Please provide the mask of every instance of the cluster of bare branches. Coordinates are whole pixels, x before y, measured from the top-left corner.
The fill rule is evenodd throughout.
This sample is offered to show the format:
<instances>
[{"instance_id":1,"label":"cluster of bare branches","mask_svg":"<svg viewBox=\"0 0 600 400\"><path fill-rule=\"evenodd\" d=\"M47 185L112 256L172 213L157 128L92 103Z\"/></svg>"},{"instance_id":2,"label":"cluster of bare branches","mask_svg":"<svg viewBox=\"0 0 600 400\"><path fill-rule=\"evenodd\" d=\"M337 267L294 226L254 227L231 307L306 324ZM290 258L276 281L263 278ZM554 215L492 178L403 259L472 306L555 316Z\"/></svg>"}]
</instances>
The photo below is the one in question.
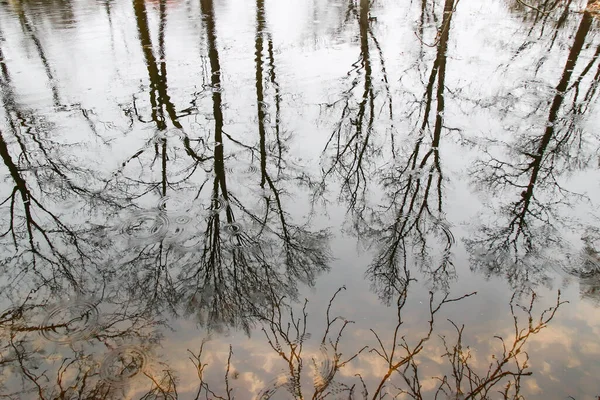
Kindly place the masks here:
<instances>
[{"instance_id":1,"label":"cluster of bare branches","mask_svg":"<svg viewBox=\"0 0 600 400\"><path fill-rule=\"evenodd\" d=\"M371 330L376 341L375 345L363 347L344 356L342 352L342 337L347 327L353 323L339 316L333 317L331 311L332 305L342 288L333 295L327 307L325 331L319 344L324 358L320 363L312 356L312 385L305 383L308 374L303 352L310 335L307 330L307 300L302 306L299 317L281 298L272 313L263 317L263 331L270 347L280 358L285 366L283 373L269 382L256 398L268 399L284 389L293 399L358 398L377 400L390 396L396 398L403 395L413 399L436 398L488 399L499 393L502 399L522 399L522 380L532 374L526 349L527 342L550 323L560 306L564 304L559 293L555 304L539 313L535 312L536 294L532 291L525 305L520 304L516 295L511 298L510 309L515 333L509 337L495 336L501 345L500 349L490 355L492 360L486 368L476 367L473 362L472 349L463 342L465 326L449 321L455 333L450 337L445 335L438 336L446 352L438 356L446 360L448 373L433 377L438 383L432 392L423 392L423 379L432 379L423 368L419 355L435 340L436 322L439 313L448 304L462 301L477 294L471 293L456 297L446 294L436 301L436 295L430 291L428 311L429 316L426 330L415 340L409 340L404 329L404 315L408 296L408 283L397 295L397 323L389 340L384 340L382 333ZM200 382L197 398L235 399L236 390L229 381L233 350L230 346L225 375L225 394L219 396L213 392L205 377L205 369L209 365L201 361L205 342L191 358L198 371ZM340 376L339 371L352 362L360 362L361 356L368 351L383 362L385 373L381 376L371 377L355 376L356 382Z\"/></svg>"},{"instance_id":2,"label":"cluster of bare branches","mask_svg":"<svg viewBox=\"0 0 600 400\"><path fill-rule=\"evenodd\" d=\"M132 386L128 379L133 377L137 378L135 389L142 393L142 399L149 399L158 393L170 395L164 398L176 398L176 381L168 366L156 361L160 368L156 371L147 368L149 359L141 363L118 354L108 364L105 354L130 347L149 354L151 348L161 340L157 328L162 322L145 318L142 310L108 292L105 298L98 299L96 303L102 303L103 309L97 320L90 315L91 309L63 309L56 313L54 318L48 319L44 317L54 309L49 301L32 295L24 302L0 313L0 369L2 373L0 381L0 397L9 399L36 398L45 400L64 399L119 399ZM95 304L89 303L93 311L98 311ZM139 389L146 385L150 386L149 390Z\"/></svg>"},{"instance_id":3,"label":"cluster of bare branches","mask_svg":"<svg viewBox=\"0 0 600 400\"><path fill-rule=\"evenodd\" d=\"M371 16L372 1L367 0L353 1L348 2L347 20L355 20L359 28L360 56L352 65L352 69L346 74L350 83L348 88L341 94L341 98L331 103L323 104L323 109L330 112L339 113L332 133L328 140L322 153L327 162L321 181L316 187L315 198L321 196L326 191L328 178L339 177L341 181L341 190L340 197L348 202L348 210L363 210L369 178L373 172L374 167L373 158L384 151L377 131L382 129L378 126L380 113L378 109L385 110L387 122L392 128L388 127L393 153L394 149L393 120L393 102L383 52L373 26L374 20ZM382 84L377 83L379 77Z\"/></svg>"},{"instance_id":4,"label":"cluster of bare branches","mask_svg":"<svg viewBox=\"0 0 600 400\"><path fill-rule=\"evenodd\" d=\"M0 131L0 159L8 169L7 182L10 192L0 200L0 242L7 247L0 264L0 271L10 277L4 293L25 291L23 281L32 280L31 287L50 286L57 292L64 290L65 281L76 291L87 291L84 272L90 272L92 282L99 274L104 279L121 282L128 296L136 299L146 316L165 312L195 314L204 326L231 325L248 330L255 307L268 308L269 300L255 301L263 294L274 293L294 297L298 283L314 284L316 277L329 268L329 231L312 229L309 223L296 223L287 210L286 197L291 182L297 182L299 173L284 159L288 137L283 131L280 118L281 96L276 74L275 53L262 2L257 0L257 29L261 36L257 44L257 108L259 115L257 145L243 143L227 133L224 126L220 63L212 1L201 1L201 12L205 30L206 56L210 64L210 77L204 91L211 103L213 126L204 135L187 129L189 110L178 110L169 93L165 52L166 1L160 2L158 9L158 39L152 37L147 6L144 1L132 0L141 53L148 73L147 111L134 100L125 113L131 121L131 128L150 127L155 135L127 156L112 175L106 176L82 165L69 154L77 146L64 144L48 134L55 127L35 112L19 104L8 66L3 63L0 72L0 97L9 127ZM171 218L182 217L172 212L172 202L164 209L146 205L173 196L187 197L196 207L192 209L183 209L183 219L190 223L182 229ZM161 222L176 229L156 235L146 232L151 240L131 240L130 231L157 228ZM260 166L253 176L237 169L236 158L239 150L251 154L251 167ZM258 177L253 189L231 182L231 169L251 181ZM80 111L96 136L94 112L73 106ZM18 8L26 33L32 26L24 9ZM274 112L267 112L270 92L273 98ZM73 202L72 209L62 209L65 202ZM150 212L136 221L140 211ZM251 199L247 192L259 193ZM267 128L273 120L272 134Z\"/></svg>"},{"instance_id":5,"label":"cluster of bare branches","mask_svg":"<svg viewBox=\"0 0 600 400\"><path fill-rule=\"evenodd\" d=\"M472 253L473 269L480 269L489 275L501 274L507 276L513 287L525 288L550 281L542 252L549 248L560 249L564 228L571 224L571 217L564 217L563 210L572 208L576 203L590 200L584 195L570 190L565 184L568 173L589 168L596 152L591 150L597 146L594 134L586 132L581 120L591 98L595 98L600 77L599 48L580 72L576 73L586 48L593 21L589 12L585 12L581 17L560 77L553 91L554 95L548 101L538 103L531 115L546 113L537 131L524 131L520 121L513 141L490 140L485 142L485 157L475 162L471 168L473 183L480 189L498 194L512 192L513 201L492 202L498 218L487 226L483 226L474 238L466 240ZM599 71L592 77L590 73L595 65Z\"/></svg>"},{"instance_id":6,"label":"cluster of bare branches","mask_svg":"<svg viewBox=\"0 0 600 400\"><path fill-rule=\"evenodd\" d=\"M376 256L366 272L374 286L384 300L389 301L395 293L395 282L408 262L415 261L426 274L434 288L448 288L449 282L455 275L452 259L453 236L450 225L444 215L444 196L445 176L442 163L443 141L444 134L453 131L445 122L447 52L452 19L458 3L453 0L444 1L443 16L435 44L435 54L421 99L415 101L416 109L410 113L418 115L412 137L407 138L401 157L394 158L393 163L379 171L378 178L385 192L385 202L377 208L356 214L356 226L361 235L373 240L373 246L377 249ZM443 249L438 257L432 255L432 240L437 240ZM422 8L422 19L425 19L426 8Z\"/></svg>"}]
</instances>

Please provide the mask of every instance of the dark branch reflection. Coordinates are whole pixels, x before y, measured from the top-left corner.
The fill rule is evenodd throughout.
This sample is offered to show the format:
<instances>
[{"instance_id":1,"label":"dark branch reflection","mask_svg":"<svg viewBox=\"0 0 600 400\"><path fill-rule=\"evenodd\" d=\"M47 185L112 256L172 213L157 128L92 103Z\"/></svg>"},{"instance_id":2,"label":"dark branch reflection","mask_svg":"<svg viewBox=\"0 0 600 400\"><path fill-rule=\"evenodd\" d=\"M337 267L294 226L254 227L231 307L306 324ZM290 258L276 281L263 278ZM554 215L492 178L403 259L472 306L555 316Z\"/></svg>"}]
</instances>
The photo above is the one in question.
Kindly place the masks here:
<instances>
[{"instance_id":1,"label":"dark branch reflection","mask_svg":"<svg viewBox=\"0 0 600 400\"><path fill-rule=\"evenodd\" d=\"M243 328L247 333L256 317L271 307L271 301L284 295L295 299L299 284L314 285L317 275L329 269L329 233L325 230L313 230L308 223L298 223L288 210L289 194L305 176L303 170L284 161L289 139L280 126L281 95L277 80L273 43L265 23L263 33L267 38L264 50L257 53L257 108L260 116L256 143L246 144L227 133L224 124L225 107L222 98L221 70L213 2L201 1L207 57L210 63L210 82L201 97L194 93L194 100L210 106L212 126L203 131L186 119L195 109L178 110L169 93L165 34L167 23L166 1L159 2L157 12L157 36L151 34L150 11L143 0L134 0L132 4L141 52L148 76L147 101L137 95L131 104L120 104L131 123L124 136L134 130L149 129L153 134L141 147L130 152L114 171L100 172L73 153L83 150L83 140L97 138L97 151L110 151L112 143L98 133L95 112L73 104L68 111L89 129L81 143L67 143L50 133L55 127L44 114L19 104L9 67L2 56L1 99L8 126L0 132L0 155L6 168L9 192L0 204L3 209L1 240L4 246L2 272L9 280L3 283L5 297L17 299L25 292L49 286L55 294L67 288L79 294L94 293L99 281L119 282L129 297L134 298L143 315L195 315L200 324L211 329ZM273 119L266 107L271 95L275 104ZM83 223L78 216L87 216Z\"/></svg>"},{"instance_id":2,"label":"dark branch reflection","mask_svg":"<svg viewBox=\"0 0 600 400\"><path fill-rule=\"evenodd\" d=\"M340 198L348 202L348 209L361 211L365 201L368 177L374 173L374 157L382 155L382 138L378 137L378 130L385 129L390 135L392 154L394 150L393 122L393 106L383 52L373 28L374 21L370 16L371 1L367 0L350 0L347 6L347 17L357 23L360 52L358 60L352 64L352 68L348 73L349 87L342 93L342 97L334 102L322 106L326 113L334 113L336 120L333 131L326 144L323 155L326 160L322 180L318 188L317 195L322 195L327 188L327 181L332 177L340 178L341 184ZM378 116L378 110L384 107L388 118L387 126Z\"/></svg>"},{"instance_id":3,"label":"dark branch reflection","mask_svg":"<svg viewBox=\"0 0 600 400\"><path fill-rule=\"evenodd\" d=\"M138 398L144 398L161 393L177 397L175 381L169 366L163 363L155 351L161 339L158 329L162 322L146 318L131 299L124 298L113 288L103 287L100 298L75 295L67 300L65 291L59 300L54 296L45 296L41 290L30 294L24 301L0 312L0 367L3 371L3 378L0 382L3 398L71 399L110 399L123 398L138 392Z\"/></svg>"},{"instance_id":4,"label":"dark branch reflection","mask_svg":"<svg viewBox=\"0 0 600 400\"><path fill-rule=\"evenodd\" d=\"M515 141L511 142L490 140L485 151L486 158L476 162L472 169L475 184L499 194L512 193L514 201L496 204L498 218L493 225L483 226L477 238L465 240L473 256L474 268L483 271L488 275L504 275L513 287L522 288L542 283L549 286L551 273L547 264L561 264L556 255L547 255L551 249L560 249L566 245L563 231L571 225L563 210L587 200L584 195L570 191L565 185L565 177L571 172L590 167L596 153L591 147L597 147L597 138L587 132L583 124L588 106L596 97L600 74L589 74L598 59L596 53L588 64L576 75L593 21L590 13L584 12L572 41L568 55L548 108L543 107L545 101L536 106L532 114L548 113L531 132L524 132L517 126L515 133Z\"/></svg>"},{"instance_id":5,"label":"dark branch reflection","mask_svg":"<svg viewBox=\"0 0 600 400\"><path fill-rule=\"evenodd\" d=\"M369 2L361 2L359 11L350 2L349 15L356 14L359 19L361 58L355 65L358 76L352 83L356 86L364 74L364 91L355 116L351 101L353 87L342 102L342 115L322 154L328 158L328 148L336 149L329 168L324 170L323 182L317 189L317 196L322 193L335 173L341 180L341 198L345 200L352 215L355 229L375 252L374 257L366 272L374 287L384 301L390 302L405 284L402 272L412 265L417 265L433 287L447 289L450 281L455 276L451 250L454 243L454 238L444 212L444 177L441 160L443 131L451 131L444 121L447 53L452 17L456 8L456 2L449 0L444 3L443 16L436 30L436 43L422 47L414 70L420 72L423 52L432 52L434 56L431 66L425 68L428 72L422 98L413 102L413 108L406 113L413 132L404 139L392 129L390 134L391 158L383 168L375 169L366 166L383 157L383 151L374 149L374 144L382 141L376 126L375 100L376 94L373 84L370 47L372 42L380 60L382 81L388 85L383 54L370 26ZM373 183L379 183L382 190L382 198L373 206L365 194L376 187ZM393 120L393 105L391 95L388 90L383 105L390 108L385 117ZM426 20L427 6L421 9L422 21ZM419 32L421 37L426 29L422 25ZM335 103L327 107L339 107Z\"/></svg>"},{"instance_id":6,"label":"dark branch reflection","mask_svg":"<svg viewBox=\"0 0 600 400\"><path fill-rule=\"evenodd\" d=\"M300 33L281 25L281 3L263 0L233 3L214 0L132 0L72 1L10 0L0 5L0 395L9 399L246 398L250 387L261 400L285 394L298 399L411 397L415 398L523 398L531 366L525 343L547 326L563 303L559 294L556 303L534 293L535 285L550 284L554 271L579 284L580 296L600 305L600 234L596 209L583 223L573 220L595 201L571 189L570 174L597 169L598 135L593 130L600 82L600 47L592 0L576 14L574 1L508 0L509 27L478 39L464 21L474 21L473 8L457 0L422 0L408 4L370 0L315 0L292 18ZM454 237L466 206L452 188L464 168L475 185L492 198L487 205L492 217L464 242L474 271L506 278L516 293L482 294L484 304L505 294L510 311L498 322L492 305L469 304L473 295L454 286L460 254ZM335 285L330 301L316 302L317 313L308 314L314 299L299 301L330 269L333 232L342 264L323 280L315 299ZM490 83L493 100L468 99L480 77L472 77L478 64L506 81ZM470 43L485 46L514 47L503 65L487 53L471 55ZM447 319L454 312L481 323L473 350L467 347L469 328ZM481 135L478 120L463 109L473 104L502 135ZM369 249L369 262L347 246L348 231ZM340 83L329 90L331 60L342 65ZM222 362L223 346L227 365L217 371L223 382L210 380L208 364ZM106 57L93 73L107 73L95 82L84 69ZM575 310L570 316L583 331L592 325ZM497 327L497 348L479 339ZM508 82L508 72L526 75L526 81ZM337 313L337 306L357 320L358 327ZM531 357L553 354L538 344ZM462 285L482 284L467 272ZM561 53L557 72L546 61ZM386 305L378 308L368 284ZM340 284L360 288L348 296ZM308 329L321 314L321 329ZM307 29L315 48L305 48ZM524 72L517 63L528 59ZM398 15L409 17L397 26Z\"/></svg>"},{"instance_id":7,"label":"dark branch reflection","mask_svg":"<svg viewBox=\"0 0 600 400\"><path fill-rule=\"evenodd\" d=\"M207 87L207 98L210 102L212 127L207 127L207 135L195 137L194 129L183 125L168 92L164 37L166 14L164 1L159 5L158 60L155 54L148 23L148 12L143 1L135 0L134 5L139 36L149 79L149 101L151 118L146 122L137 106L132 107L140 122L154 125L155 134L146 146L132 154L122 165L111 184L126 197L135 201L136 212L127 216L121 231L132 238L116 257L119 261L121 279L127 283L130 294L146 304L147 312L169 311L176 314L196 315L199 323L217 331L231 326L249 331L254 317L270 307L270 300L283 295L295 297L298 282L313 285L317 275L328 269L328 235L326 231L313 231L307 226L295 224L285 209L284 184L294 178L281 172L283 164L283 139L276 126L273 141L267 133L266 99L262 85L263 75L262 51L257 54L257 94L259 114L259 147L255 148L236 139L225 131L220 60L212 1L201 1L201 7L210 71L210 83ZM269 40L269 81L276 82L272 46ZM153 208L141 207L149 202L156 204ZM279 95L276 89L275 98L279 110ZM271 175L271 166L276 167L276 176ZM250 154L250 160L244 160L244 154ZM246 178L250 184L238 181Z\"/></svg>"},{"instance_id":8,"label":"dark branch reflection","mask_svg":"<svg viewBox=\"0 0 600 400\"><path fill-rule=\"evenodd\" d=\"M437 43L435 56L423 98L419 106L420 120L415 127L414 141L409 153L402 155L392 167L382 174L382 183L389 200L389 206L379 206L386 211L374 214L380 228L368 228L367 233L376 243L377 252L374 260L367 270L367 274L384 299L394 298L399 280L398 272L406 269L412 253L416 256L418 262L422 269L435 287L448 289L449 280L455 276L451 250L454 243L454 238L443 209L444 201L443 195L444 177L441 161L442 132L448 128L444 125L447 49L452 19L456 5L454 0L446 0ZM428 242L435 237L443 247L438 260L430 256L431 246ZM393 223L389 224L391 214Z\"/></svg>"}]
</instances>

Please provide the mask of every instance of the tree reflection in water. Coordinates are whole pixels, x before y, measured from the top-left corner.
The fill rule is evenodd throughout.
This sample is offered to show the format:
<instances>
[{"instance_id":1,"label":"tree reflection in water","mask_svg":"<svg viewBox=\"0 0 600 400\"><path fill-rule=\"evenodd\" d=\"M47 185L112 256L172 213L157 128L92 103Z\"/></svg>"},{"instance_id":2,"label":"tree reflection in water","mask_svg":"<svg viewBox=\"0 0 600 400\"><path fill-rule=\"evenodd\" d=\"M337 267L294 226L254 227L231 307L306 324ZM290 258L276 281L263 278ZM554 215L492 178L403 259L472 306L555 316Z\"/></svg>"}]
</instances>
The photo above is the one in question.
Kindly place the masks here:
<instances>
[{"instance_id":1,"label":"tree reflection in water","mask_svg":"<svg viewBox=\"0 0 600 400\"><path fill-rule=\"evenodd\" d=\"M574 72L580 60L593 21L590 13L584 11L572 42L562 73L549 102L549 108L544 108L545 100L533 106L531 111L532 119L540 115L540 126L536 129L541 134L523 130L522 124L516 127L513 142L491 139L483 142L487 158L477 161L472 167L473 182L479 187L491 190L495 193L512 193L514 201L507 203L493 203L497 208L496 214L499 218L492 224L483 226L476 238L465 241L472 254L472 268L484 271L486 275L504 275L513 287L523 289L542 283L550 286L552 271L548 266L565 264L564 253L568 253L572 245L564 236L564 231L568 229L580 230L582 225L574 226L572 219L564 214L564 210L587 200L585 195L569 190L565 184L565 177L572 172L589 168L597 151L597 138L585 128L585 111L596 97L600 74L600 66L594 77L589 73L598 59L598 51L577 76ZM570 265L569 270L574 271L579 267ZM547 113L545 120L541 118L542 113Z\"/></svg>"},{"instance_id":2,"label":"tree reflection in water","mask_svg":"<svg viewBox=\"0 0 600 400\"><path fill-rule=\"evenodd\" d=\"M513 297L509 306L514 319L514 337L500 338L491 363L486 367L474 362L470 348L463 341L464 325L449 321L456 330L454 338L434 335L437 319L447 304L465 301L476 293L455 297L430 293L428 322L423 336L406 335L404 316L412 280L405 269L404 285L396 298L397 324L392 332L378 332L372 329L372 340L362 338L370 344L344 355L345 341L353 322L333 313L336 297L345 295L342 287L332 296L325 314L326 324L319 342L319 356L302 353L312 336L307 325L307 300L299 314L282 296L274 302L271 311L259 316L266 341L287 368L266 385L256 398L265 399L285 390L294 398L323 398L344 393L351 398L378 399L385 395L410 394L414 399L429 398L422 391L421 379L430 378L419 370L420 358L438 339L445 348L448 370L445 375L436 377L435 395L457 396L462 395L466 398L485 398L499 390L502 398L518 398L522 379L530 375L526 345L530 338L548 325L561 305L560 294L554 307L541 312L534 311L535 293L531 293L529 302L522 305ZM109 399L135 395L139 398L179 398L176 376L154 351L162 340L155 329L160 322L145 317L136 300L107 289L102 298L86 307L73 308L62 317L40 322L46 308L32 296L26 303L4 311L0 316L0 332L2 336L1 363L3 370L11 372L4 377L20 376L20 390L14 380L5 381L3 390L10 399L37 392L41 399L67 398L76 399ZM230 345L225 377L224 393L212 390L221 383L205 381L206 368L213 368L204 362L206 341L197 349L190 349L190 360L196 369L199 381L196 398L235 398L240 391L230 381L236 372L232 367L233 349ZM381 368L371 367L384 375L365 377L357 374L354 381L341 372L363 354L371 353ZM54 348L54 353L48 354L49 344L36 338L40 333L46 338L62 343ZM96 324L88 329L68 328L77 324ZM89 318L92 307L99 318ZM77 332L86 332L85 336L72 335ZM75 300L69 304L84 304Z\"/></svg>"},{"instance_id":3,"label":"tree reflection in water","mask_svg":"<svg viewBox=\"0 0 600 400\"><path fill-rule=\"evenodd\" d=\"M226 365L218 365L212 346L231 329L254 335L253 344L270 353L281 374L266 365L253 365L254 389L260 399L282 396L300 399L409 397L414 398L523 398L524 381L532 372L526 344L554 319L562 297L545 310L538 310L537 285L551 283L550 264L580 281L581 296L598 302L600 290L600 235L595 223L575 224L565 218L564 208L589 199L564 185L566 174L591 167L597 155L597 142L584 125L597 98L600 47L595 40L592 14L581 13L561 73L544 97L529 105L525 117L536 129L524 128L522 114L507 122L511 136L477 140L481 153L471 168L471 179L481 189L504 193L489 205L499 221L479 227L478 236L465 240L474 271L504 276L516 292L509 302L512 334L495 337L498 344L478 359L460 319L441 321L451 307L474 301L475 293L457 294L454 230L446 214L451 140L468 142L468 133L453 127L446 111L462 99L447 71L455 61L453 46L458 14L466 4L456 0L436 4L423 0L416 7L416 58L401 76L418 86L394 94L390 57L374 13L387 5L367 0L347 0L335 14L334 36L354 29L356 59L349 67L341 98L321 106L321 118L335 117L321 153L323 172L316 178L315 169L295 164L289 150L295 138L286 112L287 61L277 50L277 34L266 0L251 3L252 40L246 43L250 70L252 123L243 122L243 135L227 116L243 119L225 96L237 90L227 77L228 47L220 33L218 6L211 0L197 2L200 59L206 62L206 70L198 66L191 78L200 90L178 92L168 36L171 14L169 2L128 1L137 51L146 83L130 99L117 101L125 127L101 122L99 113L69 99L44 34L44 26L64 31L76 22L77 9L69 2L10 1L19 36L30 50L26 59L41 69L52 112L28 103L18 79L20 65L8 59L15 33L0 32L0 98L3 120L0 135L0 156L6 171L0 203L1 286L0 337L0 395L7 398L104 399L248 398L248 386L236 380L242 370L236 368L236 344L228 344ZM301 292L331 268L330 231L317 228L312 213L303 219L295 215L302 198L322 199L335 186L356 235L373 250L365 272L375 291L395 313L391 331L377 326L364 334L336 311L349 296L355 307L363 298L340 289L321 308L322 329L313 328L308 312L313 300L298 304ZM567 28L570 3L542 0L526 4L519 0L508 7L532 24L525 43L516 50L512 61L526 58L535 33L545 39L538 45L552 51ZM108 16L111 52L118 53L117 2L104 1L97 7ZM166 338L168 331L187 318L200 327L195 348L178 336ZM425 288L416 279L428 282L422 327L408 313ZM507 118L518 109L516 96L499 94L495 106ZM189 348L189 359L177 364L160 347L166 344ZM79 137L64 133L64 120L78 120ZM424 365L431 354L446 363L434 372ZM581 243L571 243L563 231L567 228L579 234ZM223 382L210 378L215 368L226 374ZM547 60L543 57L535 62L534 79ZM178 374L193 369L192 381ZM368 376L357 367L368 364Z\"/></svg>"},{"instance_id":4,"label":"tree reflection in water","mask_svg":"<svg viewBox=\"0 0 600 400\"><path fill-rule=\"evenodd\" d=\"M383 140L377 135L384 129L389 131L390 127L375 123L375 95L370 43L377 49L386 98L377 108L389 107L389 120L393 121L393 105L389 88L383 53L371 27L372 21L369 15L369 2L361 2L359 11L351 1L349 14L359 17L361 60L354 64L358 77L352 81L352 87L339 102L327 107L342 107L341 117L326 145L323 155L332 159L330 166L324 170L322 180L316 191L317 196L321 196L335 171L341 180L341 199L347 200L347 206L354 218L354 227L376 252L374 258L367 271L367 275L384 301L389 302L397 295L405 283L401 272L411 264L416 262L435 288L448 288L449 281L455 274L450 252L455 240L443 210L444 177L441 161L443 132L452 130L444 123L447 51L452 19L457 3L450 0L444 3L442 21L435 30L435 44L424 46L433 48L434 55L432 64L426 77L423 98L416 101L406 114L413 133L399 147L394 141L395 133L392 126L389 156L392 160L379 169L372 169L376 158L385 157L374 144ZM371 205L365 194L375 181L383 187L385 204ZM364 79L364 90L357 108L352 105L353 92L359 81L359 77ZM420 38L425 34L424 22L429 8L423 5L421 12ZM438 256L430 254L435 246L433 240L442 242L444 248ZM420 73L423 53L429 51L422 48L415 63ZM334 148L333 155L329 156L330 148Z\"/></svg>"}]
</instances>

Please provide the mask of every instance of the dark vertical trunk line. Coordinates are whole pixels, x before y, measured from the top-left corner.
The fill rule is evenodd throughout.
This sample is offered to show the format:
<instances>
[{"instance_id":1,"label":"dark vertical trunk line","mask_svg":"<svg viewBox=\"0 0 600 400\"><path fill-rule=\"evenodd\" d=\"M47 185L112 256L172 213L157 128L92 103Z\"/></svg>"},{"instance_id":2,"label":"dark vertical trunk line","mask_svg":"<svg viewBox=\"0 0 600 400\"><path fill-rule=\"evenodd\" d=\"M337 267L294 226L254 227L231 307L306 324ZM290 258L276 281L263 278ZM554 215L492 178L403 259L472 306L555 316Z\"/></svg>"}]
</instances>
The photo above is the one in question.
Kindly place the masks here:
<instances>
[{"instance_id":1,"label":"dark vertical trunk line","mask_svg":"<svg viewBox=\"0 0 600 400\"><path fill-rule=\"evenodd\" d=\"M160 0L159 9L159 33L158 37L159 43L159 56L161 60L161 65L165 64L164 60L165 56L165 40L166 18L166 0Z\"/></svg>"},{"instance_id":2,"label":"dark vertical trunk line","mask_svg":"<svg viewBox=\"0 0 600 400\"><path fill-rule=\"evenodd\" d=\"M163 116L162 104L162 100L159 93L160 81L160 76L155 57L153 52L153 48L148 25L147 12L144 0L133 0L133 4L138 32L149 77L150 83L150 100L152 108L152 118L161 130L167 128Z\"/></svg>"},{"instance_id":3,"label":"dark vertical trunk line","mask_svg":"<svg viewBox=\"0 0 600 400\"><path fill-rule=\"evenodd\" d=\"M2 132L0 132L0 156L9 171L22 200L27 223L27 228L30 241L30 245L32 250L34 249L32 224L33 218L31 212L31 204L30 199L31 197L25 181L20 174L17 166L12 159L5 140L4 139Z\"/></svg>"},{"instance_id":4,"label":"dark vertical trunk line","mask_svg":"<svg viewBox=\"0 0 600 400\"><path fill-rule=\"evenodd\" d=\"M534 189L542 163L544 155L555 132L554 124L557 119L558 113L563 102L566 91L574 69L584 44L587 34L589 33L592 22L592 15L588 12L584 12L561 76L561 78L555 89L556 93L551 104L545 131L539 146L538 151L532 163L532 173L526 190L523 196L523 206L519 216L519 228L523 222L533 196Z\"/></svg>"},{"instance_id":5,"label":"dark vertical trunk line","mask_svg":"<svg viewBox=\"0 0 600 400\"><path fill-rule=\"evenodd\" d=\"M168 184L167 175L167 148L166 139L162 146L162 197L166 196L167 182Z\"/></svg>"},{"instance_id":6,"label":"dark vertical trunk line","mask_svg":"<svg viewBox=\"0 0 600 400\"><path fill-rule=\"evenodd\" d=\"M368 39L369 27L369 0L361 0L360 7L359 21L361 50L361 62L364 67L365 77L363 95L360 105L356 123L357 129L357 135L361 135L363 132L363 120L366 110L368 99L373 97L372 86L372 72ZM368 136L363 145L366 147L368 140ZM368 135L371 132L367 132Z\"/></svg>"},{"instance_id":7,"label":"dark vertical trunk line","mask_svg":"<svg viewBox=\"0 0 600 400\"><path fill-rule=\"evenodd\" d=\"M454 0L446 0L444 7L444 16L442 25L444 28L438 44L437 54L438 74L438 81L436 95L436 100L437 104L436 111L437 111L435 124L434 128L433 147L437 147L439 144L441 132L443 124L443 114L445 106L444 96L445 84L446 63L447 59L447 51L449 36L449 32L451 28L451 21L453 13L454 4Z\"/></svg>"},{"instance_id":8,"label":"dark vertical trunk line","mask_svg":"<svg viewBox=\"0 0 600 400\"><path fill-rule=\"evenodd\" d=\"M371 88L371 81L372 71L369 54L368 36L369 28L369 0L361 0L360 5L360 14L359 18L360 32L361 54L363 55L363 64L365 68L365 87Z\"/></svg>"},{"instance_id":9,"label":"dark vertical trunk line","mask_svg":"<svg viewBox=\"0 0 600 400\"><path fill-rule=\"evenodd\" d=\"M431 149L434 153L434 164L438 174L437 186L438 194L438 211L441 212L443 207L441 194L442 172L440 164L439 152L439 148L441 137L441 132L443 127L445 106L445 79L447 60L447 52L449 37L449 33L451 29L451 22L454 11L454 0L446 0L444 7L444 16L442 25L444 29L440 38L437 51L438 68L438 79L436 97L437 106L436 109L437 112L435 122L432 145L436 150ZM433 178L430 175L430 180Z\"/></svg>"},{"instance_id":10,"label":"dark vertical trunk line","mask_svg":"<svg viewBox=\"0 0 600 400\"><path fill-rule=\"evenodd\" d=\"M421 8L419 25L418 29L419 37L421 38L420 43L420 54L422 55L424 51L424 45L422 40L424 36L425 14L426 16L427 4L428 0L421 0Z\"/></svg>"},{"instance_id":11,"label":"dark vertical trunk line","mask_svg":"<svg viewBox=\"0 0 600 400\"><path fill-rule=\"evenodd\" d=\"M175 108L168 95L167 72L166 62L165 33L167 16L166 11L166 0L161 0L159 10L160 14L159 31L159 53L161 69L161 80L158 89L162 100L162 104L164 104L169 118L174 126L181 129L182 127L177 118Z\"/></svg>"},{"instance_id":12,"label":"dark vertical trunk line","mask_svg":"<svg viewBox=\"0 0 600 400\"><path fill-rule=\"evenodd\" d=\"M275 129L275 133L277 142L278 154L278 161L277 159L278 170L282 169L281 168L282 156L282 146L280 133L281 111L281 95L279 86L277 80L275 66L273 43L272 39L269 34L268 43L268 50L270 69L270 80L275 92L275 110L276 114Z\"/></svg>"},{"instance_id":13,"label":"dark vertical trunk line","mask_svg":"<svg viewBox=\"0 0 600 400\"><path fill-rule=\"evenodd\" d=\"M213 0L201 0L201 9L206 29L208 52L211 70L211 85L213 89L212 97L213 103L213 114L215 122L214 133L214 140L216 145L214 149L214 165L216 178L220 184L221 191L224 198L228 200L228 195L224 165L223 132L223 119L221 89L221 73L218 49L216 45L216 33L214 17L214 9Z\"/></svg>"},{"instance_id":14,"label":"dark vertical trunk line","mask_svg":"<svg viewBox=\"0 0 600 400\"><path fill-rule=\"evenodd\" d=\"M263 62L262 58L263 46L263 37L265 29L264 18L264 0L256 0L256 28L255 51L255 57L256 73L255 77L256 83L257 111L258 125L260 145L261 161L261 188L264 188L266 180L266 140L265 117L264 89L263 86Z\"/></svg>"}]
</instances>

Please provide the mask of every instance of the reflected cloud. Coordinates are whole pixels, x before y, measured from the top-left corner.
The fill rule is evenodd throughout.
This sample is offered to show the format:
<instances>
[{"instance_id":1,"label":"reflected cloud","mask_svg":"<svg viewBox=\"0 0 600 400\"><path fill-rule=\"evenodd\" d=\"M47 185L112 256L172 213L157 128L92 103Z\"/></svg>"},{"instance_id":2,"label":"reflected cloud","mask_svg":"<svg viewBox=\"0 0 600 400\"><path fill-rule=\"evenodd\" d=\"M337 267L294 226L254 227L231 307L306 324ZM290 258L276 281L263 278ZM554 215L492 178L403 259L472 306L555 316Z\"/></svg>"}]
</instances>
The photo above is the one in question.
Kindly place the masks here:
<instances>
[{"instance_id":1,"label":"reflected cloud","mask_svg":"<svg viewBox=\"0 0 600 400\"><path fill-rule=\"evenodd\" d=\"M228 1L106 0L71 3L12 0L0 6L0 155L3 174L0 184L0 395L10 398L83 399L162 398L378 398L404 395L415 398L483 398L500 390L506 398L543 396L565 381L561 394L568 396L594 390L597 323L593 311L600 299L600 238L593 208L585 222L585 205L594 205L595 187L586 195L572 188L582 171L596 171L598 143L593 129L600 73L595 17L589 12L573 13L582 3L540 1L510 4L508 14L494 15L495 7L453 0L406 3L360 0L298 2L288 27L281 9L293 3ZM477 188L490 196L475 235L463 241L458 228L476 199L462 187L464 170ZM590 300L568 306L545 291L558 271L563 276L563 292ZM464 268L463 249L470 255L472 270L496 281L486 283ZM497 74L487 82L475 73L480 65ZM363 258L344 235L352 236L367 248ZM565 390L580 374L583 389ZM472 35L472 22L488 31ZM495 305L509 303L504 314ZM481 133L489 119L491 133Z\"/></svg>"}]
</instances>

